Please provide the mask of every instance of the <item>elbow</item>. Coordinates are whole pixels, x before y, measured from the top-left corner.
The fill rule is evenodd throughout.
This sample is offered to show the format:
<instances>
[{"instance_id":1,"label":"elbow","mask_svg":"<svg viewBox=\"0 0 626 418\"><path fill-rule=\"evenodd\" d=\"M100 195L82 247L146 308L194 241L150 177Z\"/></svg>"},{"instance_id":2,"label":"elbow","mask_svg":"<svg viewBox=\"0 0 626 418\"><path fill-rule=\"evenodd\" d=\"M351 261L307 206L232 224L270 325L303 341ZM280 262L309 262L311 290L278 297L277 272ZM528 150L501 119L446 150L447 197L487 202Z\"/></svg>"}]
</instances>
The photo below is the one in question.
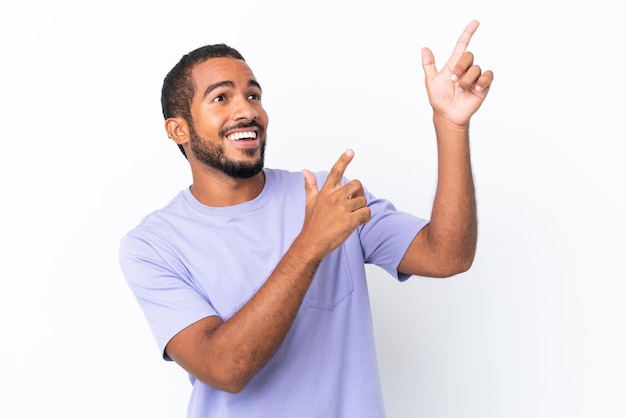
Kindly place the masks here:
<instances>
[{"instance_id":1,"label":"elbow","mask_svg":"<svg viewBox=\"0 0 626 418\"><path fill-rule=\"evenodd\" d=\"M474 258L474 253L468 254L459 255L455 257L450 257L447 261L444 266L441 266L441 276L439 277L445 278L452 277L466 272L470 269L473 264Z\"/></svg>"},{"instance_id":2,"label":"elbow","mask_svg":"<svg viewBox=\"0 0 626 418\"><path fill-rule=\"evenodd\" d=\"M456 268L456 269L453 275L456 275L467 272L471 267L473 263L474 258L472 257L466 257L458 261Z\"/></svg>"},{"instance_id":3,"label":"elbow","mask_svg":"<svg viewBox=\"0 0 626 418\"><path fill-rule=\"evenodd\" d=\"M229 382L215 388L232 394L236 394L241 392L245 387L247 383L247 382L242 383L238 382Z\"/></svg>"},{"instance_id":4,"label":"elbow","mask_svg":"<svg viewBox=\"0 0 626 418\"><path fill-rule=\"evenodd\" d=\"M234 379L217 379L213 377L195 377L199 380L215 389L234 394L240 393L247 385L248 381L244 380Z\"/></svg>"},{"instance_id":5,"label":"elbow","mask_svg":"<svg viewBox=\"0 0 626 418\"><path fill-rule=\"evenodd\" d=\"M474 263L474 251L470 252L449 252L435 256L437 261L433 266L433 271L430 272L429 276L437 278L449 278L468 271Z\"/></svg>"},{"instance_id":6,"label":"elbow","mask_svg":"<svg viewBox=\"0 0 626 418\"><path fill-rule=\"evenodd\" d=\"M397 271L407 274L435 278L449 278L465 272L469 270L473 264L474 260L475 250L465 251L457 249L443 248L440 246L430 246L427 250L412 257L404 257Z\"/></svg>"},{"instance_id":7,"label":"elbow","mask_svg":"<svg viewBox=\"0 0 626 418\"><path fill-rule=\"evenodd\" d=\"M444 262L440 266L445 273L444 277L452 277L468 271L472 266L475 258L476 250L476 241L475 239L470 242L466 241L452 246L440 247L440 255L439 259Z\"/></svg>"},{"instance_id":8,"label":"elbow","mask_svg":"<svg viewBox=\"0 0 626 418\"><path fill-rule=\"evenodd\" d=\"M252 379L258 372L262 366L254 366L244 361L233 359L222 358L212 361L210 367L206 367L198 378L202 382L216 389L233 394L241 393L247 386Z\"/></svg>"},{"instance_id":9,"label":"elbow","mask_svg":"<svg viewBox=\"0 0 626 418\"><path fill-rule=\"evenodd\" d=\"M477 245L476 234L468 234L455 238L459 234L447 233L440 233L436 234L430 227L424 228L425 234L420 233L417 237L424 236L419 251L422 255L417 254L416 257L421 257L425 261L421 266L425 271L427 276L439 278L449 278L468 271L472 267L476 253Z\"/></svg>"},{"instance_id":10,"label":"elbow","mask_svg":"<svg viewBox=\"0 0 626 418\"><path fill-rule=\"evenodd\" d=\"M256 350L232 348L237 344L226 339L222 333L214 332L222 325L222 320L216 317L208 317L188 327L170 340L165 349L165 354L197 380L215 389L230 393L238 393L244 390L248 383L261 367Z\"/></svg>"},{"instance_id":11,"label":"elbow","mask_svg":"<svg viewBox=\"0 0 626 418\"><path fill-rule=\"evenodd\" d=\"M237 394L244 390L249 382L251 377L244 374L225 370L219 372L214 370L213 373L198 377L197 378L204 383L216 389L233 394Z\"/></svg>"}]
</instances>

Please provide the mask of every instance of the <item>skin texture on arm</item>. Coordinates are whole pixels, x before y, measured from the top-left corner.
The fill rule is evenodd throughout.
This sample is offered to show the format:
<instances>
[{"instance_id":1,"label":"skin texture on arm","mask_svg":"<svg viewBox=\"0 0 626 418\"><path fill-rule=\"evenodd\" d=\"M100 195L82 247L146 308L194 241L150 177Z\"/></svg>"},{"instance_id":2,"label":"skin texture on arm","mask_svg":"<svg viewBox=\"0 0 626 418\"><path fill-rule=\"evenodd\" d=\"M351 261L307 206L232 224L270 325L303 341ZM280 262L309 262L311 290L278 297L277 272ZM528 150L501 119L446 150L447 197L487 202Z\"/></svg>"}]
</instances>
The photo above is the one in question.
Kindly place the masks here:
<instances>
[{"instance_id":1,"label":"skin texture on arm","mask_svg":"<svg viewBox=\"0 0 626 418\"><path fill-rule=\"evenodd\" d=\"M321 260L346 240L357 227L369 221L370 215L362 186L357 180L341 185L345 169L353 157L353 151L347 150L339 159L330 171L325 183L319 191L314 175L305 169L306 210L303 228L272 274L260 289L238 312L225 322L217 317L208 317L186 328L172 338L165 350L168 355L196 378L216 388L231 392L239 392L276 352L291 326Z\"/></svg>"},{"instance_id":2,"label":"skin texture on arm","mask_svg":"<svg viewBox=\"0 0 626 418\"><path fill-rule=\"evenodd\" d=\"M486 97L493 79L493 73L489 71L482 72L481 68L474 64L474 55L466 50L472 36L478 27L478 21L471 21L459 38L451 56L440 72L436 69L434 56L428 48L422 48L422 63L425 75L425 82L430 103L433 109L433 120L436 134L438 151L438 180L430 223L418 233L401 261L398 270L404 273L433 277L447 277L466 271L473 262L477 239L477 223L475 195L470 156L469 135L470 118L479 108Z\"/></svg>"}]
</instances>

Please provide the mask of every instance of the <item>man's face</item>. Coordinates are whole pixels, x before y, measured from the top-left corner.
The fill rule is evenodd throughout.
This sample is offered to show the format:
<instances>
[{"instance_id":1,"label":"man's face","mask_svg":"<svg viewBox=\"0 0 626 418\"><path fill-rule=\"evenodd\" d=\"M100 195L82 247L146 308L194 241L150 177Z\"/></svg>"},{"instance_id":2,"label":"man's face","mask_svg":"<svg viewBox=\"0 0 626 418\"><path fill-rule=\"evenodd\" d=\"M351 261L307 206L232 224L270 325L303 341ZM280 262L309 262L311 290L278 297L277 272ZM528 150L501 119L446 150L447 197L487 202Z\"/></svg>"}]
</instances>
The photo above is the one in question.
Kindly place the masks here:
<instances>
[{"instance_id":1,"label":"man's face","mask_svg":"<svg viewBox=\"0 0 626 418\"><path fill-rule=\"evenodd\" d=\"M190 108L193 121L190 125L190 148L195 159L208 166L235 178L250 178L263 169L268 117L261 104L261 89L248 65L243 61L232 58L212 58L194 67L192 74L196 91Z\"/></svg>"}]
</instances>

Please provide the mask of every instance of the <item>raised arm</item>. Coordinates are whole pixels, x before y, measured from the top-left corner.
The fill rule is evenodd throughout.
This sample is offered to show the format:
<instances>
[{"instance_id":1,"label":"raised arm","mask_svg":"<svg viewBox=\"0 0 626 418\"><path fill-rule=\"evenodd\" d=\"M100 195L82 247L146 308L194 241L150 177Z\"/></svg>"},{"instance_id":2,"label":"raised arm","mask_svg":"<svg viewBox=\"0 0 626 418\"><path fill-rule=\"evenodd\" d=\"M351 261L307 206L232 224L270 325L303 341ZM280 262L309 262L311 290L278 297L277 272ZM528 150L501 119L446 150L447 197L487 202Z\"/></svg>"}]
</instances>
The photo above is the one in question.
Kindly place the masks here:
<instances>
[{"instance_id":1,"label":"raised arm","mask_svg":"<svg viewBox=\"0 0 626 418\"><path fill-rule=\"evenodd\" d=\"M353 152L349 149L340 157L331 170L323 187L319 191L314 175L304 169L306 196L306 214L302 230L263 286L239 311L225 322L215 316L208 317L186 328L171 339L166 348L166 353L192 375L209 385L225 391L237 392L243 389L248 382L276 352L290 328L318 267L322 259L345 241L356 228L371 219L361 184L357 180L342 185L342 178L346 168L353 157Z\"/></svg>"},{"instance_id":2,"label":"raised arm","mask_svg":"<svg viewBox=\"0 0 626 418\"><path fill-rule=\"evenodd\" d=\"M433 277L447 277L467 270L473 262L477 239L476 202L470 156L469 133L470 118L480 107L487 95L493 79L492 71L483 71L474 62L474 55L466 50L472 36L478 27L478 21L471 21L459 38L449 59L439 72L436 67L433 54L429 48L422 48L422 62L429 101L433 109L433 117L438 149L438 180L430 223L418 233L399 266L400 272Z\"/></svg>"}]
</instances>

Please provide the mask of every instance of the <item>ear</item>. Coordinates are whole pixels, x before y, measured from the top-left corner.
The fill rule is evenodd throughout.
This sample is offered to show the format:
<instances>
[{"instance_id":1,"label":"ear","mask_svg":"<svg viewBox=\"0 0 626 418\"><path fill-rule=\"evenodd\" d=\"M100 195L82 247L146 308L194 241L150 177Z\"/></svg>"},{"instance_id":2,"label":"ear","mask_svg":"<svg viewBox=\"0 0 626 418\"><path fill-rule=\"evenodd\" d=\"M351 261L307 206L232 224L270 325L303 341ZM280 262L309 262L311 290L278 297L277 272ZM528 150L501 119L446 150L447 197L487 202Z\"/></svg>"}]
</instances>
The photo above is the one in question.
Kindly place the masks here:
<instances>
[{"instance_id":1,"label":"ear","mask_svg":"<svg viewBox=\"0 0 626 418\"><path fill-rule=\"evenodd\" d=\"M184 118L180 117L176 117L172 118L168 118L165 122L165 129L168 135L168 138L172 140L179 145L183 145L189 142L189 131L187 122Z\"/></svg>"}]
</instances>

